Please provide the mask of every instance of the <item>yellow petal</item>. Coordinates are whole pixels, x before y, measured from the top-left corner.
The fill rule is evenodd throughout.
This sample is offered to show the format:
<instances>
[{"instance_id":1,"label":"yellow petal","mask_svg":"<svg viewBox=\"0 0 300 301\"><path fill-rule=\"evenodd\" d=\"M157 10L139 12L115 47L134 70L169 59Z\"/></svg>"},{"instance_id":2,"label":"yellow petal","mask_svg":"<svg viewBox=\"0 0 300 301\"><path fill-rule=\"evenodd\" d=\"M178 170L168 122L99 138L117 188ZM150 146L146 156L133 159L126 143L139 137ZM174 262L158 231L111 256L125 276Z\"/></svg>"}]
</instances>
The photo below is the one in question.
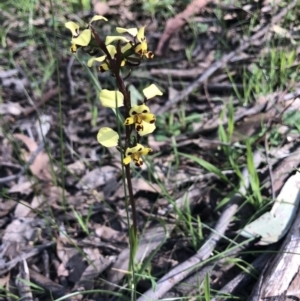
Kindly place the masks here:
<instances>
[{"instance_id":1,"label":"yellow petal","mask_svg":"<svg viewBox=\"0 0 300 301\"><path fill-rule=\"evenodd\" d=\"M140 44L138 44L135 48L134 50L136 54L140 54L138 55L143 56L143 54L142 45Z\"/></svg>"},{"instance_id":2,"label":"yellow petal","mask_svg":"<svg viewBox=\"0 0 300 301\"><path fill-rule=\"evenodd\" d=\"M93 57L88 60L87 65L89 67L91 67L93 65L94 61L101 62L103 62L106 58L105 54L104 56L98 57Z\"/></svg>"},{"instance_id":3,"label":"yellow petal","mask_svg":"<svg viewBox=\"0 0 300 301\"><path fill-rule=\"evenodd\" d=\"M97 135L97 139L100 144L106 147L113 147L118 145L119 136L117 132L116 132L112 129L108 127L104 127L100 129Z\"/></svg>"},{"instance_id":4,"label":"yellow petal","mask_svg":"<svg viewBox=\"0 0 300 301\"><path fill-rule=\"evenodd\" d=\"M120 92L115 90L111 91L106 89L103 89L100 93L100 100L103 106L105 107L114 108L123 106L124 104L123 102L124 98L123 94Z\"/></svg>"},{"instance_id":5,"label":"yellow petal","mask_svg":"<svg viewBox=\"0 0 300 301\"><path fill-rule=\"evenodd\" d=\"M146 41L145 40L141 42L138 46L140 46L140 50L142 54L146 54L144 53L147 52L148 46Z\"/></svg>"},{"instance_id":6,"label":"yellow petal","mask_svg":"<svg viewBox=\"0 0 300 301\"><path fill-rule=\"evenodd\" d=\"M126 165L130 163L131 161L131 156L126 156L123 160L123 164Z\"/></svg>"},{"instance_id":7,"label":"yellow petal","mask_svg":"<svg viewBox=\"0 0 300 301\"><path fill-rule=\"evenodd\" d=\"M149 134L153 132L156 128L155 123L149 123L143 122L143 126L141 130L139 131L138 132L138 133L140 136L144 136Z\"/></svg>"},{"instance_id":8,"label":"yellow petal","mask_svg":"<svg viewBox=\"0 0 300 301\"><path fill-rule=\"evenodd\" d=\"M70 21L66 23L65 22L65 27L69 29L72 33L73 38L74 37L77 37L79 34L79 27L80 29L79 25L74 22Z\"/></svg>"},{"instance_id":9,"label":"yellow petal","mask_svg":"<svg viewBox=\"0 0 300 301\"><path fill-rule=\"evenodd\" d=\"M131 108L129 114L131 116L132 116L143 113L149 113L150 111L149 107L144 104L140 105L138 105Z\"/></svg>"},{"instance_id":10,"label":"yellow petal","mask_svg":"<svg viewBox=\"0 0 300 301\"><path fill-rule=\"evenodd\" d=\"M107 45L107 49L111 56L112 57L114 57L117 52L116 47L113 45Z\"/></svg>"},{"instance_id":11,"label":"yellow petal","mask_svg":"<svg viewBox=\"0 0 300 301\"><path fill-rule=\"evenodd\" d=\"M108 19L100 15L96 15L91 19L90 23L95 22L93 21L101 20L108 21Z\"/></svg>"},{"instance_id":12,"label":"yellow petal","mask_svg":"<svg viewBox=\"0 0 300 301\"><path fill-rule=\"evenodd\" d=\"M130 43L128 43L122 47L121 48L121 52L124 53L128 50L132 48L132 44Z\"/></svg>"},{"instance_id":13,"label":"yellow petal","mask_svg":"<svg viewBox=\"0 0 300 301\"><path fill-rule=\"evenodd\" d=\"M110 69L109 68L109 67L107 63L105 63L99 66L99 70L100 72L104 72Z\"/></svg>"},{"instance_id":14,"label":"yellow petal","mask_svg":"<svg viewBox=\"0 0 300 301\"><path fill-rule=\"evenodd\" d=\"M127 148L125 153L127 157L128 156L129 156L138 152L141 152L142 151L144 147L141 144L137 143L137 145L133 147L130 148L130 147Z\"/></svg>"},{"instance_id":15,"label":"yellow petal","mask_svg":"<svg viewBox=\"0 0 300 301\"><path fill-rule=\"evenodd\" d=\"M145 29L145 26L144 26L140 28L137 35L137 39L140 43L141 42L145 39L144 33Z\"/></svg>"},{"instance_id":16,"label":"yellow petal","mask_svg":"<svg viewBox=\"0 0 300 301\"><path fill-rule=\"evenodd\" d=\"M147 114L142 114L142 120L148 123L153 123L157 120L156 119L154 114L146 113Z\"/></svg>"},{"instance_id":17,"label":"yellow petal","mask_svg":"<svg viewBox=\"0 0 300 301\"><path fill-rule=\"evenodd\" d=\"M146 98L149 99L150 99L158 95L163 95L163 94L158 88L155 84L151 84L150 86L144 89L143 88L143 93Z\"/></svg>"},{"instance_id":18,"label":"yellow petal","mask_svg":"<svg viewBox=\"0 0 300 301\"><path fill-rule=\"evenodd\" d=\"M105 42L106 45L110 44L115 41L118 40L123 41L128 43L129 41L128 39L122 36L107 36Z\"/></svg>"},{"instance_id":19,"label":"yellow petal","mask_svg":"<svg viewBox=\"0 0 300 301\"><path fill-rule=\"evenodd\" d=\"M153 152L154 151L150 148L146 148L146 147L139 153L142 155L146 155Z\"/></svg>"},{"instance_id":20,"label":"yellow petal","mask_svg":"<svg viewBox=\"0 0 300 301\"><path fill-rule=\"evenodd\" d=\"M135 36L133 37L137 36L138 32L137 28L131 28L127 29L125 28L117 27L116 30L118 33L128 33L133 36Z\"/></svg>"},{"instance_id":21,"label":"yellow petal","mask_svg":"<svg viewBox=\"0 0 300 301\"><path fill-rule=\"evenodd\" d=\"M91 37L91 30L89 29L84 29L81 34L77 37L72 39L71 43L81 46L86 46L90 43Z\"/></svg>"},{"instance_id":22,"label":"yellow petal","mask_svg":"<svg viewBox=\"0 0 300 301\"><path fill-rule=\"evenodd\" d=\"M76 45L77 44L72 44L72 47L71 45L70 49L72 53L76 53L76 52L78 48Z\"/></svg>"},{"instance_id":23,"label":"yellow petal","mask_svg":"<svg viewBox=\"0 0 300 301\"><path fill-rule=\"evenodd\" d=\"M132 117L130 117L126 119L124 123L124 125L130 125L134 123L134 118Z\"/></svg>"}]
</instances>

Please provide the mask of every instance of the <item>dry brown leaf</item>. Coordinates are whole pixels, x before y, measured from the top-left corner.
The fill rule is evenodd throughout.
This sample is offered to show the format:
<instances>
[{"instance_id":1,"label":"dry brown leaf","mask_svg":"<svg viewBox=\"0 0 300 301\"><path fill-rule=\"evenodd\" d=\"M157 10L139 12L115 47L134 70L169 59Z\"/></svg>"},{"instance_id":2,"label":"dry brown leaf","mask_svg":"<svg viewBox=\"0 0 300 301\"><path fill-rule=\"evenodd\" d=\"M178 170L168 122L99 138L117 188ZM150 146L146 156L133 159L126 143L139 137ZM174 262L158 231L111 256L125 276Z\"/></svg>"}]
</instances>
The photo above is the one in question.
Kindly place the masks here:
<instances>
[{"instance_id":1,"label":"dry brown leaf","mask_svg":"<svg viewBox=\"0 0 300 301\"><path fill-rule=\"evenodd\" d=\"M31 210L30 207L30 205L26 202L22 200L19 200L15 209L14 216L17 217L24 217L28 216Z\"/></svg>"},{"instance_id":2,"label":"dry brown leaf","mask_svg":"<svg viewBox=\"0 0 300 301\"><path fill-rule=\"evenodd\" d=\"M0 287L3 287L4 288L8 283L10 279L10 271L6 276L0 277Z\"/></svg>"},{"instance_id":3,"label":"dry brown leaf","mask_svg":"<svg viewBox=\"0 0 300 301\"><path fill-rule=\"evenodd\" d=\"M63 187L55 186L49 186L51 187L46 187L48 188L44 190L45 195L47 199L47 203L52 206L54 206L57 208L62 208L58 205L63 203L63 199L69 197L69 193L62 188Z\"/></svg>"},{"instance_id":4,"label":"dry brown leaf","mask_svg":"<svg viewBox=\"0 0 300 301\"><path fill-rule=\"evenodd\" d=\"M16 116L20 115L24 110L19 103L15 103L9 102L7 103L1 103L0 106L0 114L3 115L8 114Z\"/></svg>"},{"instance_id":5,"label":"dry brown leaf","mask_svg":"<svg viewBox=\"0 0 300 301\"><path fill-rule=\"evenodd\" d=\"M79 189L94 189L105 184L109 181L115 178L118 172L118 170L116 167L110 166L107 166L109 165L98 168L96 168L89 172L80 179L76 186Z\"/></svg>"},{"instance_id":6,"label":"dry brown leaf","mask_svg":"<svg viewBox=\"0 0 300 301\"><path fill-rule=\"evenodd\" d=\"M39 152L35 158L34 162L30 165L30 169L33 174L38 178L42 180L49 181L53 180L52 179L51 172L49 161L49 157L48 156L45 152L41 151L42 152ZM14 134L14 137L21 141L26 145L30 152L30 153L26 155L26 160L28 160L30 156L31 155L35 152L38 147L37 143L32 139L22 134Z\"/></svg>"},{"instance_id":7,"label":"dry brown leaf","mask_svg":"<svg viewBox=\"0 0 300 301\"><path fill-rule=\"evenodd\" d=\"M14 200L8 199L0 199L0 218L5 216L16 206L16 202Z\"/></svg>"},{"instance_id":8,"label":"dry brown leaf","mask_svg":"<svg viewBox=\"0 0 300 301\"><path fill-rule=\"evenodd\" d=\"M126 235L123 233L113 229L104 225L95 225L95 232L97 236L103 239L108 241L112 240L120 242L126 242Z\"/></svg>"},{"instance_id":9,"label":"dry brown leaf","mask_svg":"<svg viewBox=\"0 0 300 301\"><path fill-rule=\"evenodd\" d=\"M62 238L58 237L56 243L56 250L58 258L61 260L61 264L58 266L57 273L58 276L62 276L66 277L69 276L69 272L67 268L67 265L70 259L77 254L78 254L78 250L74 247L67 247L65 246Z\"/></svg>"},{"instance_id":10,"label":"dry brown leaf","mask_svg":"<svg viewBox=\"0 0 300 301\"><path fill-rule=\"evenodd\" d=\"M99 249L98 248L86 247L87 248L83 248L83 251L86 255L89 260L92 261L96 260L98 258L102 257L102 256Z\"/></svg>"},{"instance_id":11,"label":"dry brown leaf","mask_svg":"<svg viewBox=\"0 0 300 301\"><path fill-rule=\"evenodd\" d=\"M67 170L77 176L81 176L84 172L85 170L85 166L83 162L79 160L78 160L74 162L73 163L66 166Z\"/></svg>"},{"instance_id":12,"label":"dry brown leaf","mask_svg":"<svg viewBox=\"0 0 300 301\"><path fill-rule=\"evenodd\" d=\"M188 20L192 15L199 13L201 9L207 5L210 1L211 0L194 0L193 2L188 5L184 11L178 14L173 18L169 19L166 24L166 26L164 32L161 37L156 50L155 54L159 56L163 55L163 53L172 35L182 27Z\"/></svg>"},{"instance_id":13,"label":"dry brown leaf","mask_svg":"<svg viewBox=\"0 0 300 301\"><path fill-rule=\"evenodd\" d=\"M15 211L14 213L15 217L21 217L32 216L30 217L36 216L36 214L35 209L39 208L44 202L45 201L45 197L41 195L37 195L39 196L34 196L31 203L29 204L23 201L18 202L17 207L16 205Z\"/></svg>"},{"instance_id":14,"label":"dry brown leaf","mask_svg":"<svg viewBox=\"0 0 300 301\"><path fill-rule=\"evenodd\" d=\"M108 13L110 8L108 4L103 2L101 2L98 0L92 0L93 8L94 12L98 15L100 15L104 16Z\"/></svg>"},{"instance_id":15,"label":"dry brown leaf","mask_svg":"<svg viewBox=\"0 0 300 301\"><path fill-rule=\"evenodd\" d=\"M60 277L65 277L69 276L69 272L68 269L66 269L64 264L62 263L58 266L57 271L57 276Z\"/></svg>"},{"instance_id":16,"label":"dry brown leaf","mask_svg":"<svg viewBox=\"0 0 300 301\"><path fill-rule=\"evenodd\" d=\"M26 218L22 217L14 220L6 227L2 240L2 241L5 246L5 253L12 258L16 256L18 252L22 251L24 247L33 242L39 237L40 229L34 225L34 219L26 217Z\"/></svg>"},{"instance_id":17,"label":"dry brown leaf","mask_svg":"<svg viewBox=\"0 0 300 301\"><path fill-rule=\"evenodd\" d=\"M64 277L68 272L68 280L71 282L76 283L79 281L80 277L85 269L87 265L85 259L76 247L78 244L78 242L65 236L65 229L63 225L60 228L61 233L57 240L57 255L62 262L58 267L57 273Z\"/></svg>"},{"instance_id":18,"label":"dry brown leaf","mask_svg":"<svg viewBox=\"0 0 300 301\"><path fill-rule=\"evenodd\" d=\"M28 181L26 181L14 185L9 189L8 193L20 193L25 195L29 195L32 191L32 183Z\"/></svg>"}]
</instances>

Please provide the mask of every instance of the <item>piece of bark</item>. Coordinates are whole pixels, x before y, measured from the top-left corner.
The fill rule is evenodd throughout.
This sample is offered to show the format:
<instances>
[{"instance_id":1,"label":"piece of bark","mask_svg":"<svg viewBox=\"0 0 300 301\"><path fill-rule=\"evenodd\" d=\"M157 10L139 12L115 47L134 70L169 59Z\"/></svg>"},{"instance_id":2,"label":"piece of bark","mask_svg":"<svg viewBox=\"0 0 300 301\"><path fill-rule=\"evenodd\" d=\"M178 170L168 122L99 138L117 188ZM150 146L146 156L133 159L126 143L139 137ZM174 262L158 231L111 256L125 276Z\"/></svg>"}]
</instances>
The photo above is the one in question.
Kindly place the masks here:
<instances>
[{"instance_id":1,"label":"piece of bark","mask_svg":"<svg viewBox=\"0 0 300 301\"><path fill-rule=\"evenodd\" d=\"M300 280L299 270L300 262L300 235L299 231L300 225L300 211L298 210L296 218L289 232L280 249L269 263L268 267L260 277L258 284L248 299L248 301L270 301L299 300L300 296L300 288L299 290Z\"/></svg>"}]
</instances>

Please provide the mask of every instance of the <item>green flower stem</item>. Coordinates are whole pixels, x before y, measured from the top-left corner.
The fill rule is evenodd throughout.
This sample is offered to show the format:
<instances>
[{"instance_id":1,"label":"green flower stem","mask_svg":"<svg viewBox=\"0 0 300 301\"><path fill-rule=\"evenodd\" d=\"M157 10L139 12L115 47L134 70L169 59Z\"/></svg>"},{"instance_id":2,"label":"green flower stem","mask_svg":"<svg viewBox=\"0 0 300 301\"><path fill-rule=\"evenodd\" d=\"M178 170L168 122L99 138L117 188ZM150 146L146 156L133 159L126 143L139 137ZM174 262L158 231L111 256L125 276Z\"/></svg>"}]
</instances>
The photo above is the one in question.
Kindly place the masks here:
<instances>
[{"instance_id":1,"label":"green flower stem","mask_svg":"<svg viewBox=\"0 0 300 301\"><path fill-rule=\"evenodd\" d=\"M132 183L131 179L131 175L130 164L126 164L128 165L125 165L125 171L127 182L128 189L129 195L130 204L131 204L132 213L133 229L135 236L137 236L137 225L136 208L133 193Z\"/></svg>"}]
</instances>

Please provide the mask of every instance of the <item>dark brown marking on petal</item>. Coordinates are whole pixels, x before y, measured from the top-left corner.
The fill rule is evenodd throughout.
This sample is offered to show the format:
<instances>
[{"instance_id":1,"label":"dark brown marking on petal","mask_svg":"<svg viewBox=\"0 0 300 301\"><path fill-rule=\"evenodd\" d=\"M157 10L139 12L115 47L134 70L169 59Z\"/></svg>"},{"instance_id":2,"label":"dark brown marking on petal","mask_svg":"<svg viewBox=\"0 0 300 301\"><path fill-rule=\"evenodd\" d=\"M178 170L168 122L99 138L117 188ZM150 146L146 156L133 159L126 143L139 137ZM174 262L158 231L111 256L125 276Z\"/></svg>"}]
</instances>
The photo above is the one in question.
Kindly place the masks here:
<instances>
[{"instance_id":1,"label":"dark brown marking on petal","mask_svg":"<svg viewBox=\"0 0 300 301\"><path fill-rule=\"evenodd\" d=\"M138 113L135 111L134 111L130 114L135 115Z\"/></svg>"},{"instance_id":2,"label":"dark brown marking on petal","mask_svg":"<svg viewBox=\"0 0 300 301\"><path fill-rule=\"evenodd\" d=\"M154 57L154 53L150 51L149 50L146 54L146 57L150 59L152 59Z\"/></svg>"},{"instance_id":3,"label":"dark brown marking on petal","mask_svg":"<svg viewBox=\"0 0 300 301\"><path fill-rule=\"evenodd\" d=\"M129 157L131 154L132 156L132 152L128 152Z\"/></svg>"},{"instance_id":4,"label":"dark brown marking on petal","mask_svg":"<svg viewBox=\"0 0 300 301\"><path fill-rule=\"evenodd\" d=\"M98 69L101 73L105 73L103 72L108 71L106 70L101 66L99 66Z\"/></svg>"}]
</instances>

